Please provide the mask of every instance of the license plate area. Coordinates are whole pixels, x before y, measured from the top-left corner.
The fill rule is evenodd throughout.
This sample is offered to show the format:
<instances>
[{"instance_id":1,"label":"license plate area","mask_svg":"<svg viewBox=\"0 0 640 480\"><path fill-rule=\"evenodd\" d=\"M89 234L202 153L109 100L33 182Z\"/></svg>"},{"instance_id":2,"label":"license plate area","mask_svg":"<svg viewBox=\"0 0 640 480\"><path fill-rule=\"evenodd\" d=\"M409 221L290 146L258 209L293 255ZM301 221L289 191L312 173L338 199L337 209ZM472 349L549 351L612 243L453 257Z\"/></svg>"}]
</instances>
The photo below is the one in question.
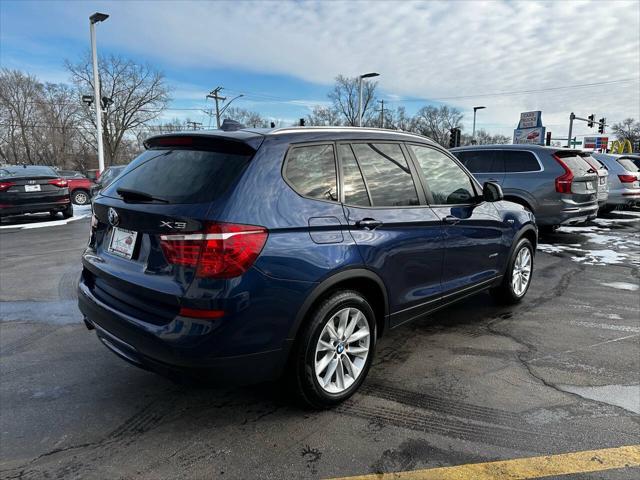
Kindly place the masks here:
<instances>
[{"instance_id":1,"label":"license plate area","mask_svg":"<svg viewBox=\"0 0 640 480\"><path fill-rule=\"evenodd\" d=\"M591 191L594 190L594 183L590 181L585 183L586 189L587 191Z\"/></svg>"},{"instance_id":2,"label":"license plate area","mask_svg":"<svg viewBox=\"0 0 640 480\"><path fill-rule=\"evenodd\" d=\"M599 178L599 184L601 185L605 185L607 180L607 178L603 176Z\"/></svg>"},{"instance_id":3,"label":"license plate area","mask_svg":"<svg viewBox=\"0 0 640 480\"><path fill-rule=\"evenodd\" d=\"M133 231L116 227L113 227L111 238L108 249L108 252L126 259L131 259L135 248L138 232Z\"/></svg>"},{"instance_id":4,"label":"license plate area","mask_svg":"<svg viewBox=\"0 0 640 480\"><path fill-rule=\"evenodd\" d=\"M41 186L38 184L34 185L25 185L25 192L40 192L41 190Z\"/></svg>"}]
</instances>

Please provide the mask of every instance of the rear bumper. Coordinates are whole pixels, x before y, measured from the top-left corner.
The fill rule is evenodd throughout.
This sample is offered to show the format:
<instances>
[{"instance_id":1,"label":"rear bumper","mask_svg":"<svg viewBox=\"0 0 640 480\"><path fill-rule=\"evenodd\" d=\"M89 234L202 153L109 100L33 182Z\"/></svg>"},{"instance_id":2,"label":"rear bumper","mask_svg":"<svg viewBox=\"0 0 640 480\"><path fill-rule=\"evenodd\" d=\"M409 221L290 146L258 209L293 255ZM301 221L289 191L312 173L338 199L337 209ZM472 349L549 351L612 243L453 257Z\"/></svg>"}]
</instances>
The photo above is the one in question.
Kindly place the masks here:
<instances>
[{"instance_id":1,"label":"rear bumper","mask_svg":"<svg viewBox=\"0 0 640 480\"><path fill-rule=\"evenodd\" d=\"M607 205L631 205L635 204L640 203L640 189L617 189L609 192L609 196L607 200Z\"/></svg>"},{"instance_id":2,"label":"rear bumper","mask_svg":"<svg viewBox=\"0 0 640 480\"><path fill-rule=\"evenodd\" d=\"M557 214L546 216L542 218L536 217L536 220L539 225L570 225L583 223L596 217L600 202L594 201L586 205L575 204L571 205L565 204L563 208L557 212Z\"/></svg>"},{"instance_id":3,"label":"rear bumper","mask_svg":"<svg viewBox=\"0 0 640 480\"><path fill-rule=\"evenodd\" d=\"M29 213L37 213L53 211L61 211L67 208L71 202L70 197L66 196L54 201L49 201L41 203L17 204L5 206L0 206L0 215L19 215Z\"/></svg>"},{"instance_id":4,"label":"rear bumper","mask_svg":"<svg viewBox=\"0 0 640 480\"><path fill-rule=\"evenodd\" d=\"M102 302L94 296L81 278L78 291L79 308L89 326L95 327L97 335L104 345L121 358L138 367L164 374L184 374L193 375L227 383L247 384L276 379L280 376L287 360L291 342L283 339L281 348L272 350L234 356L217 356L210 346L212 334L216 337L216 342L220 342L225 330L216 325L220 320L203 320L177 316L173 321L166 325L151 325L117 310ZM233 338L227 338L227 342L233 342Z\"/></svg>"}]
</instances>

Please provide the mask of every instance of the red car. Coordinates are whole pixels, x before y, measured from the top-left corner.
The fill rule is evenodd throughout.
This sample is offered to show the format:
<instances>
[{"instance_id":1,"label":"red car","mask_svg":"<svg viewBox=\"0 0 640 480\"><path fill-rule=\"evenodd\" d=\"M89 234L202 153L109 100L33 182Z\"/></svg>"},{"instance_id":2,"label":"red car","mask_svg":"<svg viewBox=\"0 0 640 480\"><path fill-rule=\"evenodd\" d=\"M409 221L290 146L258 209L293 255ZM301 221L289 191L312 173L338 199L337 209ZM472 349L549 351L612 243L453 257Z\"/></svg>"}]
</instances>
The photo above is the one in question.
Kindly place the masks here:
<instances>
[{"instance_id":1,"label":"red car","mask_svg":"<svg viewBox=\"0 0 640 480\"><path fill-rule=\"evenodd\" d=\"M61 170L58 172L60 176L66 179L68 183L71 198L72 202L78 205L85 205L91 202L91 188L95 183L81 173L76 171L71 171Z\"/></svg>"}]
</instances>

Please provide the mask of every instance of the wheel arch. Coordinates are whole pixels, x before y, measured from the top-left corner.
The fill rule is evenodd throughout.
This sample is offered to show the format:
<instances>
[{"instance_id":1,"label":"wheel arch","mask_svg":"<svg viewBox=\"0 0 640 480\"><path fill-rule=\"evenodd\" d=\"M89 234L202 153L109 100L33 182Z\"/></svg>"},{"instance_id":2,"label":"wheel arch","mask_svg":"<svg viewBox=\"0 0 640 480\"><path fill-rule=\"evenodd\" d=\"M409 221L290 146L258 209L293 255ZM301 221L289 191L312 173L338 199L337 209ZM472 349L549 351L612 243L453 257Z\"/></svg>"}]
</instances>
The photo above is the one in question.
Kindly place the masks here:
<instances>
[{"instance_id":1,"label":"wheel arch","mask_svg":"<svg viewBox=\"0 0 640 480\"><path fill-rule=\"evenodd\" d=\"M506 272L507 267L517 245L521 239L526 238L532 243L534 251L534 257L537 248L538 242L538 238L537 231L534 225L530 223L526 224L514 235L512 243L502 271L503 276Z\"/></svg>"},{"instance_id":2,"label":"wheel arch","mask_svg":"<svg viewBox=\"0 0 640 480\"><path fill-rule=\"evenodd\" d=\"M309 312L329 295L340 290L355 290L362 294L371 305L376 317L377 338L379 338L387 328L389 314L388 297L387 291L383 281L378 275L370 270L362 268L354 268L341 271L334 274L317 285L307 297L298 311L294 323L289 332L288 339L294 341Z\"/></svg>"}]
</instances>

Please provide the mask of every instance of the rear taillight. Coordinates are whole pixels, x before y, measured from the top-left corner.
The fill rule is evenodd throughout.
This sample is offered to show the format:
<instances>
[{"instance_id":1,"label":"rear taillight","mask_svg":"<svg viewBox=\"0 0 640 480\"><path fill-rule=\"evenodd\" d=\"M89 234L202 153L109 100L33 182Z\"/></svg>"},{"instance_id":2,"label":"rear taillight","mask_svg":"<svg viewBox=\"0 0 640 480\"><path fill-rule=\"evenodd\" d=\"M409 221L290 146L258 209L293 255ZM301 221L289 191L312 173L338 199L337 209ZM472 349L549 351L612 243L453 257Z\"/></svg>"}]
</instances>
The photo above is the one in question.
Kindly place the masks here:
<instances>
[{"instance_id":1,"label":"rear taillight","mask_svg":"<svg viewBox=\"0 0 640 480\"><path fill-rule=\"evenodd\" d=\"M56 178L58 179L49 180L48 183L54 185L58 187L63 188L68 186L68 181L62 178Z\"/></svg>"},{"instance_id":2,"label":"rear taillight","mask_svg":"<svg viewBox=\"0 0 640 480\"><path fill-rule=\"evenodd\" d=\"M638 178L634 175L622 174L624 175L618 175L620 182L625 183L631 183L635 182Z\"/></svg>"},{"instance_id":3,"label":"rear taillight","mask_svg":"<svg viewBox=\"0 0 640 480\"><path fill-rule=\"evenodd\" d=\"M574 177L573 173L561 158L556 155L553 155L553 158L562 166L565 171L565 173L555 179L555 188L558 193L571 193L572 182Z\"/></svg>"},{"instance_id":4,"label":"rear taillight","mask_svg":"<svg viewBox=\"0 0 640 480\"><path fill-rule=\"evenodd\" d=\"M4 191L15 185L15 183L13 182L0 182L0 191Z\"/></svg>"},{"instance_id":5,"label":"rear taillight","mask_svg":"<svg viewBox=\"0 0 640 480\"><path fill-rule=\"evenodd\" d=\"M263 227L258 226L224 223L207 223L204 232L184 234L160 235L160 244L167 261L171 264L186 266L196 268L196 275L200 277L229 278L241 275L248 270L258 257L268 237L268 231Z\"/></svg>"}]
</instances>

